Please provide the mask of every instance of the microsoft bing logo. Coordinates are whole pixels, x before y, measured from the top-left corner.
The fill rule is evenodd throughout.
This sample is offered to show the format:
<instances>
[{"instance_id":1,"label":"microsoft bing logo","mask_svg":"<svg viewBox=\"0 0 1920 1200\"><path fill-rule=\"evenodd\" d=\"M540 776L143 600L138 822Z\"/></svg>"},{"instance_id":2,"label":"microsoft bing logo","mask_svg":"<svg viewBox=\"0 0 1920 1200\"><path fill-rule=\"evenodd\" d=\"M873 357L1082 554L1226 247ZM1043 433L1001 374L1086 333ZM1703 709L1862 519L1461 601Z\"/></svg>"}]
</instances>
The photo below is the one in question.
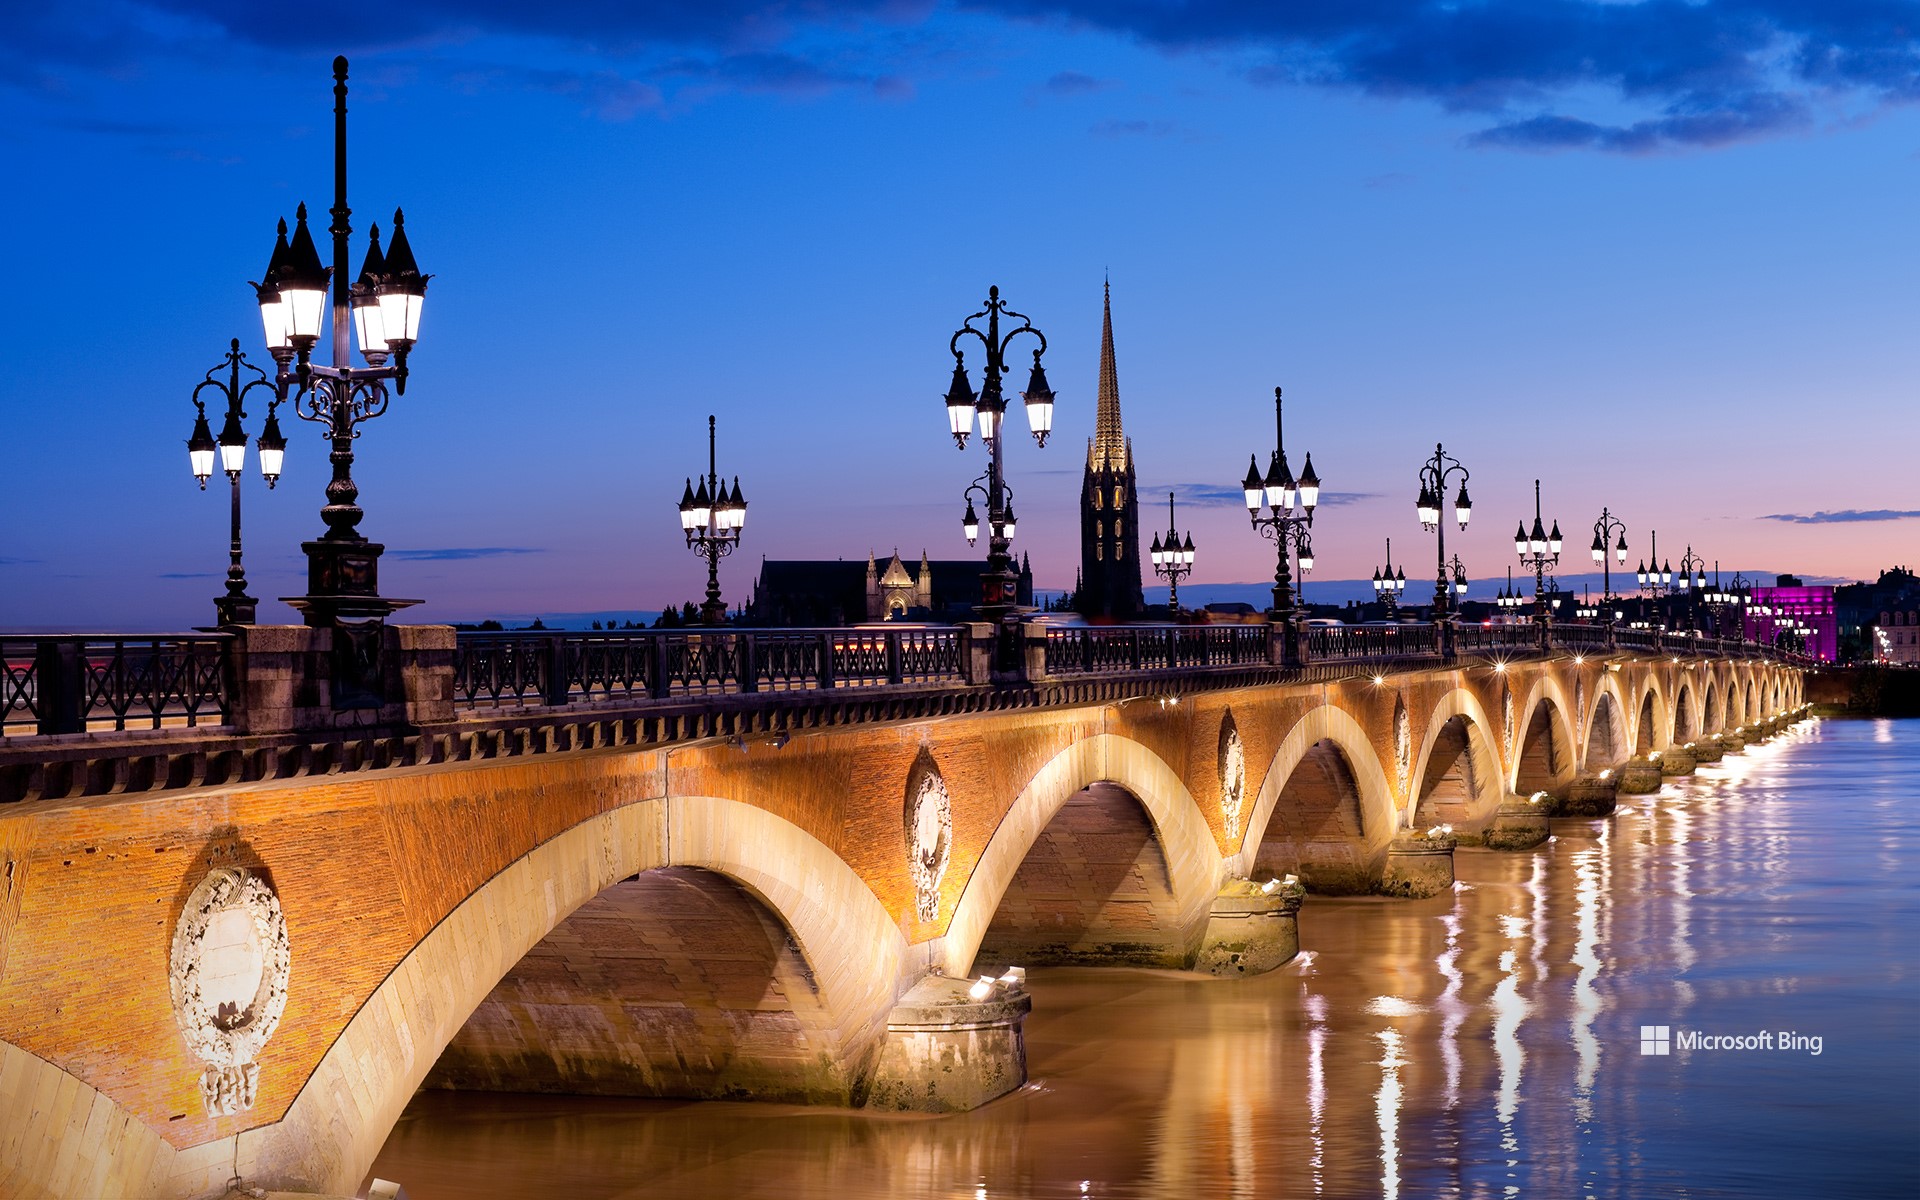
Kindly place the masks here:
<instances>
[{"instance_id":1,"label":"microsoft bing logo","mask_svg":"<svg viewBox=\"0 0 1920 1200\"><path fill-rule=\"evenodd\" d=\"M1650 1055L1666 1056L1670 1054L1670 1026L1640 1026L1640 1052L1643 1056Z\"/></svg>"}]
</instances>

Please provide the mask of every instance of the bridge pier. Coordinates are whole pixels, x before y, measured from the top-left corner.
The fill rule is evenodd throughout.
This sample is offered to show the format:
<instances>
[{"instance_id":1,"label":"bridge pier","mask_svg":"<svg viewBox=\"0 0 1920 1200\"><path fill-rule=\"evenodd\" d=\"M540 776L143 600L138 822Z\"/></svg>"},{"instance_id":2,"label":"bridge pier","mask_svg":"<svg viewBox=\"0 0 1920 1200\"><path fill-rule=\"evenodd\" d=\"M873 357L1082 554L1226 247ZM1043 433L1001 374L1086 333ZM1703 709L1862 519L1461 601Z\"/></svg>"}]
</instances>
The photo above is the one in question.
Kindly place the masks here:
<instances>
[{"instance_id":1,"label":"bridge pier","mask_svg":"<svg viewBox=\"0 0 1920 1200\"><path fill-rule=\"evenodd\" d=\"M1450 833L1431 833L1416 831L1404 831L1395 837L1388 849L1385 872L1376 889L1380 894L1404 898L1426 898L1451 890L1455 880L1453 854L1459 840Z\"/></svg>"},{"instance_id":2,"label":"bridge pier","mask_svg":"<svg viewBox=\"0 0 1920 1200\"><path fill-rule=\"evenodd\" d=\"M1689 743L1684 747L1692 753L1696 764L1719 762L1724 755L1724 751L1718 739L1714 737L1705 737Z\"/></svg>"},{"instance_id":3,"label":"bridge pier","mask_svg":"<svg viewBox=\"0 0 1920 1200\"><path fill-rule=\"evenodd\" d=\"M1607 816L1615 810L1617 791L1652 791L1658 788L1658 771L1651 771L1652 786L1628 787L1628 768L1649 766L1645 764L1629 763L1619 769L1606 769L1593 776L1576 779L1568 788L1557 808L1556 815L1587 818ZM1633 782L1641 782L1650 773L1643 769Z\"/></svg>"},{"instance_id":4,"label":"bridge pier","mask_svg":"<svg viewBox=\"0 0 1920 1200\"><path fill-rule=\"evenodd\" d=\"M1665 777L1681 777L1693 775L1696 762L1694 752L1690 746L1671 746L1659 752L1657 761L1661 775Z\"/></svg>"},{"instance_id":5,"label":"bridge pier","mask_svg":"<svg viewBox=\"0 0 1920 1200\"><path fill-rule=\"evenodd\" d=\"M1008 976L974 982L930 975L914 986L891 1011L865 1106L884 1110L950 1113L972 1110L1025 1084L1027 1076L1023 1024L1032 1007L1022 979L1010 971Z\"/></svg>"},{"instance_id":6,"label":"bridge pier","mask_svg":"<svg viewBox=\"0 0 1920 1200\"><path fill-rule=\"evenodd\" d=\"M1626 794L1641 794L1654 792L1659 789L1662 776L1661 764L1656 750L1648 758L1632 760L1620 765L1615 772L1616 792Z\"/></svg>"},{"instance_id":7,"label":"bridge pier","mask_svg":"<svg viewBox=\"0 0 1920 1200\"><path fill-rule=\"evenodd\" d=\"M1530 850L1545 842L1550 834L1549 812L1553 799L1547 792L1536 792L1530 798L1510 794L1504 798L1484 832L1483 844L1490 849L1512 851Z\"/></svg>"},{"instance_id":8,"label":"bridge pier","mask_svg":"<svg viewBox=\"0 0 1920 1200\"><path fill-rule=\"evenodd\" d=\"M1239 977L1261 974L1287 964L1297 956L1299 949L1297 914L1305 894L1305 887L1290 875L1286 880L1257 884L1250 880L1233 880L1222 888L1214 902L1193 970L1220 977Z\"/></svg>"}]
</instances>

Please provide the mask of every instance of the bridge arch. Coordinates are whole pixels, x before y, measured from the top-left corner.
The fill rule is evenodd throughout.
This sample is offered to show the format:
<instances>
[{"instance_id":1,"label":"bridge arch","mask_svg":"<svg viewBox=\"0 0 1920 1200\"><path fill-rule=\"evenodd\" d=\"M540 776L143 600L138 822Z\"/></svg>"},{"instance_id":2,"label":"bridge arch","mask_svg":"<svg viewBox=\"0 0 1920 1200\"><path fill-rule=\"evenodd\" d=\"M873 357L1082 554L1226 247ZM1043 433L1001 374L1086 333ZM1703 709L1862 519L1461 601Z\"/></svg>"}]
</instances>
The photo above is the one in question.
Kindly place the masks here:
<instances>
[{"instance_id":1,"label":"bridge arch","mask_svg":"<svg viewBox=\"0 0 1920 1200\"><path fill-rule=\"evenodd\" d=\"M1719 691L1714 681L1710 678L1704 685L1702 704L1701 733L1706 736L1721 732L1722 720Z\"/></svg>"},{"instance_id":2,"label":"bridge arch","mask_svg":"<svg viewBox=\"0 0 1920 1200\"><path fill-rule=\"evenodd\" d=\"M1410 778L1412 793L1406 803L1410 828L1433 823L1451 824L1464 831L1475 829L1491 818L1502 797L1504 776L1490 732L1493 727L1477 697L1458 687L1441 698L1428 718L1425 735Z\"/></svg>"},{"instance_id":3,"label":"bridge arch","mask_svg":"<svg viewBox=\"0 0 1920 1200\"><path fill-rule=\"evenodd\" d=\"M1666 734L1668 728L1667 705L1656 678L1650 674L1642 688L1638 689L1640 697L1633 722L1635 755L1644 755L1652 751L1663 749L1669 744Z\"/></svg>"},{"instance_id":4,"label":"bridge arch","mask_svg":"<svg viewBox=\"0 0 1920 1200\"><path fill-rule=\"evenodd\" d=\"M1335 892L1367 891L1383 868L1385 852L1400 824L1396 793L1362 725L1344 709L1323 703L1307 711L1289 730L1264 774L1239 852L1231 862L1232 873L1249 878L1260 868L1297 873L1313 890Z\"/></svg>"},{"instance_id":5,"label":"bridge arch","mask_svg":"<svg viewBox=\"0 0 1920 1200\"><path fill-rule=\"evenodd\" d=\"M1160 757L1141 744L1117 735L1104 733L1082 740L1057 754L1039 769L1005 814L967 878L944 937L939 940L933 957L949 975L967 976L1004 897L1033 847L1068 802L1099 783L1124 790L1144 809L1151 823L1153 838L1165 862L1174 920L1183 940L1197 943L1220 883L1223 860L1213 834L1196 801L1176 772Z\"/></svg>"},{"instance_id":6,"label":"bridge arch","mask_svg":"<svg viewBox=\"0 0 1920 1200\"><path fill-rule=\"evenodd\" d=\"M1629 734L1629 718L1616 675L1611 672L1601 672L1594 688L1594 700L1585 717L1585 734L1582 740L1581 769L1589 772L1612 767L1630 756L1632 743Z\"/></svg>"},{"instance_id":7,"label":"bridge arch","mask_svg":"<svg viewBox=\"0 0 1920 1200\"><path fill-rule=\"evenodd\" d=\"M1569 781L1577 767L1572 704L1560 679L1547 670L1538 673L1521 708L1515 731L1514 754L1506 782L1508 790L1523 795L1552 789Z\"/></svg>"},{"instance_id":8,"label":"bridge arch","mask_svg":"<svg viewBox=\"0 0 1920 1200\"><path fill-rule=\"evenodd\" d=\"M752 805L705 796L641 800L583 821L531 851L491 878L438 923L369 997L322 1059L281 1122L242 1133L232 1163L255 1186L353 1194L414 1091L502 978L570 915L621 881L662 868L696 868L726 878L785 925L817 986L831 1039L851 1062L884 1035L886 1016L897 997L908 955L902 932L863 880L833 851L793 824Z\"/></svg>"},{"instance_id":9,"label":"bridge arch","mask_svg":"<svg viewBox=\"0 0 1920 1200\"><path fill-rule=\"evenodd\" d=\"M1682 681L1678 686L1674 704L1674 713L1671 743L1682 744L1695 740L1699 732L1694 693L1690 682Z\"/></svg>"}]
</instances>

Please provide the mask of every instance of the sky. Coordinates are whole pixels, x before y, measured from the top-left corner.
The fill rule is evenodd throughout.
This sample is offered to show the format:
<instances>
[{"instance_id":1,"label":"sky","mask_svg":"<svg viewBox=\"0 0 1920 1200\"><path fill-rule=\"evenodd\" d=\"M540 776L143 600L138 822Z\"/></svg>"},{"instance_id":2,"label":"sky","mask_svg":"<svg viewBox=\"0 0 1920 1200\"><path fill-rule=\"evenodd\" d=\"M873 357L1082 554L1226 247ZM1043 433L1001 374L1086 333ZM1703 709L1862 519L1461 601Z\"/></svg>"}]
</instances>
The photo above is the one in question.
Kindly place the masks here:
<instances>
[{"instance_id":1,"label":"sky","mask_svg":"<svg viewBox=\"0 0 1920 1200\"><path fill-rule=\"evenodd\" d=\"M1171 489L1197 546L1195 585L1269 580L1273 546L1249 529L1236 484L1272 447L1272 387L1286 387L1289 460L1311 451L1327 497L1315 521L1316 581L1366 578L1392 548L1411 579L1432 577L1435 546L1413 514L1419 465L1440 441L1470 469L1475 520L1450 538L1481 597L1503 584L1536 476L1578 572L1602 505L1626 521L1631 555L1697 553L1727 570L1853 579L1920 558L1916 188L1920 170L1920 2L1862 1L1320 0L1268 6L1209 0L725 0L697 5L573 0L302 6L235 0L73 0L0 6L0 138L15 184L0 191L17 282L0 296L0 408L9 495L0 524L0 629L167 629L210 623L227 553L225 482L198 491L188 469L189 393L233 337L265 363L253 293L280 217L331 203L331 57L349 55L354 271L367 226L404 205L412 248L432 280L408 389L357 441L362 532L387 546L381 590L427 601L402 619L431 621L560 612L649 611L701 595L705 564L683 547L674 503L705 459L705 416L718 415L720 465L750 501L743 546L721 565L726 596L744 599L760 558L973 557L959 530L963 489L986 465L977 438L961 453L944 431L949 335L994 286L1048 335L1056 433L1042 449L1017 429L1006 450L1020 533L1041 587L1070 587L1078 559L1078 486L1095 408L1102 280L1111 280L1122 407L1153 529ZM246 563L263 622L290 622L329 469L319 427L287 420L291 446L278 488L245 481Z\"/></svg>"}]
</instances>

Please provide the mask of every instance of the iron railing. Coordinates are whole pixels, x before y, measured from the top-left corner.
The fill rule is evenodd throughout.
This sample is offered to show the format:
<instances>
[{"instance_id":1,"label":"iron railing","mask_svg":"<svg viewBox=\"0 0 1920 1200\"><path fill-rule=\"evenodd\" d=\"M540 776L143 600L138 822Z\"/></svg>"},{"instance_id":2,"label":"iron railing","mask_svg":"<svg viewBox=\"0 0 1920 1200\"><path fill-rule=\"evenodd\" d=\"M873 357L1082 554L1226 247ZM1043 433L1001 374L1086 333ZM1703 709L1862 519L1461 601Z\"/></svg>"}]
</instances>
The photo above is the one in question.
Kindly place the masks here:
<instances>
[{"instance_id":1,"label":"iron railing","mask_svg":"<svg viewBox=\"0 0 1920 1200\"><path fill-rule=\"evenodd\" d=\"M1437 656L1440 652L1436 627L1431 624L1402 623L1394 625L1316 626L1308 629L1307 654L1309 661L1383 659Z\"/></svg>"},{"instance_id":2,"label":"iron railing","mask_svg":"<svg viewBox=\"0 0 1920 1200\"><path fill-rule=\"evenodd\" d=\"M222 634L96 635L0 636L0 731L7 735L36 734L45 735L222 724L230 720L231 637Z\"/></svg>"},{"instance_id":3,"label":"iron railing","mask_svg":"<svg viewBox=\"0 0 1920 1200\"><path fill-rule=\"evenodd\" d=\"M1047 675L1065 676L1207 667L1263 665L1270 661L1268 628L1264 625L1220 626L1158 625L1150 626L1061 626L1045 628L1044 662Z\"/></svg>"},{"instance_id":4,"label":"iron railing","mask_svg":"<svg viewBox=\"0 0 1920 1200\"><path fill-rule=\"evenodd\" d=\"M964 632L956 628L904 628L900 629L660 630L577 633L462 633L457 636L454 676L455 703L463 707L569 704L583 702L900 685L951 684L965 682Z\"/></svg>"}]
</instances>

